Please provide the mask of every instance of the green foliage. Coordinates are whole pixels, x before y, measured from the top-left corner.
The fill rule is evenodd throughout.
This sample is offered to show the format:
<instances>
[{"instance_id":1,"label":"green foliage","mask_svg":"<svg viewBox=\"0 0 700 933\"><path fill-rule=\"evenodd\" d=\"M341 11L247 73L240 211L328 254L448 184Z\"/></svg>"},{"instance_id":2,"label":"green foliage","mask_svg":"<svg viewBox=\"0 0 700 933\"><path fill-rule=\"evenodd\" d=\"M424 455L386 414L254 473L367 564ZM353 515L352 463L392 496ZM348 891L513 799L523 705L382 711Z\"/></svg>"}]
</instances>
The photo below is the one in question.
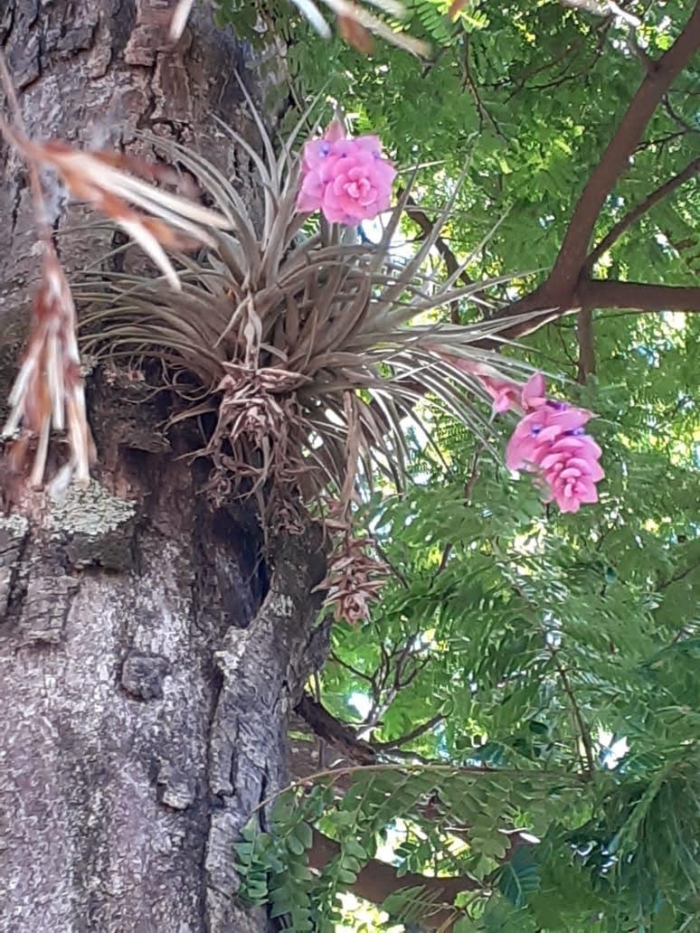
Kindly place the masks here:
<instances>
[{"instance_id":1,"label":"green foliage","mask_svg":"<svg viewBox=\"0 0 700 933\"><path fill-rule=\"evenodd\" d=\"M526 907L532 896L540 888L540 878L537 861L532 852L527 849L521 848L516 851L512 858L505 862L498 871L498 888L508 901L518 908Z\"/></svg>"},{"instance_id":2,"label":"green foliage","mask_svg":"<svg viewBox=\"0 0 700 933\"><path fill-rule=\"evenodd\" d=\"M345 845L358 844L369 859L385 839L382 856L404 871L474 877L483 886L454 908L463 930L674 931L700 924L700 807L699 760L700 551L697 510L698 367L681 366L698 345L692 318L680 331L668 323L635 323L635 339L624 342L615 323L598 342L604 363L598 381L580 391L580 400L601 414L593 429L604 448L606 476L600 504L569 517L542 506L528 477L516 482L466 434L441 423L436 426L444 460L425 450L415 458L413 486L401 498L375 494L365 516L395 574L370 625L333 630L333 653L323 676L322 702L341 719L373 724L372 740L391 745L426 721L443 716L434 726L396 749L408 762L439 762L423 769L395 763L378 774L368 769L355 773L344 793L329 793L317 827ZM430 910L430 897L412 883L387 903L392 922L408 921ZM336 864L321 897L315 886L309 895L330 917L337 893L352 886L351 873L339 877ZM522 828L541 841L508 849L505 834ZM537 341L547 354L563 353L559 339L540 335ZM638 365L640 338L659 366ZM464 486L471 476L476 458L478 475L465 505ZM295 804L314 823L303 797ZM466 843L457 853L451 844L455 836ZM679 360L665 369L663 358Z\"/></svg>"},{"instance_id":3,"label":"green foliage","mask_svg":"<svg viewBox=\"0 0 700 933\"><path fill-rule=\"evenodd\" d=\"M311 921L314 930L332 930L338 915L337 894L352 888L363 869L372 872L378 848L391 847L397 878L430 866L433 877L461 877L468 896L443 893L430 887L410 884L386 898L382 906L396 922L411 923L446 907L457 919L489 915L502 900L518 909L528 905L540 886L540 865L530 846L524 843L506 860L512 844L502 827L513 822L525 806L543 824L550 807L579 810L578 778L574 775L552 774L540 769L485 770L478 767L377 765L322 774L307 793L297 786L281 795L274 804L266 833L251 826L236 848L239 870L245 878L241 896L251 904L270 903L272 916L284 916L294 930ZM313 843L311 824L332 840L337 852L318 876L309 874L306 853ZM342 780L342 793L335 786Z\"/></svg>"},{"instance_id":4,"label":"green foliage","mask_svg":"<svg viewBox=\"0 0 700 933\"><path fill-rule=\"evenodd\" d=\"M312 829L299 810L290 805L286 797L281 797L276 802L270 815L271 833L261 833L254 818L244 829L241 841L235 845L238 866L244 880L240 893L241 898L253 906L271 905L270 916L283 918L284 928L299 933L311 933L322 928L317 925L318 911L311 898L313 877L303 857L312 844Z\"/></svg>"},{"instance_id":5,"label":"green foliage","mask_svg":"<svg viewBox=\"0 0 700 933\"><path fill-rule=\"evenodd\" d=\"M512 784L503 800L484 799L474 808L506 829L523 826L541 842L522 849L497 869L498 888L509 905L490 906L482 915L483 929L588 930L591 917L600 931L693 929L700 919L697 896L700 853L698 762L700 682L698 678L700 558L697 515L698 368L689 366L697 345L697 321L659 318L652 321L615 322L599 331L600 378L579 392L579 400L600 414L592 429L604 449L605 478L600 504L569 517L541 505L528 477L516 482L465 433L439 424L437 433L449 467L425 451L416 467L414 487L403 497L376 497L368 508L368 521L395 573L369 629L334 631L334 655L324 674L324 703L342 718L353 708L363 710L378 743L394 743L420 723L442 714L445 720L401 747L403 755L506 770L539 769L549 775L588 776L567 803L535 807L531 798L519 799ZM537 336L538 349L565 366L571 330ZM391 689L405 646L410 645L413 676L392 700ZM478 820L469 830L475 846L492 858L492 837L480 835ZM377 677L383 655L390 657L388 676ZM438 791L450 805L460 806L439 783ZM574 398L575 387L561 387ZM471 490L465 504L465 479Z\"/></svg>"},{"instance_id":6,"label":"green foliage","mask_svg":"<svg viewBox=\"0 0 700 933\"><path fill-rule=\"evenodd\" d=\"M290 89L299 102L321 92L339 101L354 118L357 131L377 131L401 168L418 162L430 164L422 176L427 203L442 204L445 190L470 154L470 170L452 216L450 239L466 255L478 245L497 217L506 218L470 270L475 276L519 273L549 267L560 244L573 204L643 76L640 58L630 47L629 27L624 21L588 16L557 2L538 3L522 0L497 5L470 4L452 25L443 16L448 4L439 0L409 0L407 29L432 43L433 55L426 64L383 43L369 59L339 40L329 42L315 35L288 0L273 0L259 8L260 21L290 41L284 60L290 83L274 81L280 103ZM618 244L602 270L609 278L694 284L700 267L700 241L694 220L700 209L700 189L691 182L648 212ZM700 124L696 103L700 88L700 70L689 66L675 83L665 106L659 108L629 170L602 211L597 233L601 235L628 210L696 157ZM687 0L670 0L647 10L637 40L648 55L656 57L672 42L691 11ZM230 0L221 3L221 17L258 46L267 34L250 30L250 4L243 19ZM272 59L269 66L279 75L280 63Z\"/></svg>"},{"instance_id":7,"label":"green foliage","mask_svg":"<svg viewBox=\"0 0 700 933\"><path fill-rule=\"evenodd\" d=\"M320 700L335 717L358 726L376 747L381 766L326 776L289 792L294 815L259 834L266 855L244 873L252 901L270 901L276 873L307 866L306 849L281 843L299 819L340 846L321 874L297 888L319 930L339 916L337 893L353 888L361 868L378 855L409 879L383 904L392 922L419 923L436 905L414 875L468 878L471 882L451 901L456 931L654 931L700 929L700 676L700 526L697 515L700 438L700 321L697 316L600 314L595 321L597 373L584 388L574 385L578 349L574 319L565 319L536 333L522 359L565 378L555 391L598 413L591 429L604 450L600 504L566 516L542 504L529 476L514 481L493 453L445 414L432 417L432 447L407 425L410 482L399 497L379 483L365 498L364 518L393 574L370 624L334 628L331 657L322 675ZM577 199L644 73L627 24L618 18L597 18L555 2L468 5L454 25L440 17L447 4L411 0L409 29L434 43L428 64L381 45L369 59L338 42L321 43L281 0L264 14L290 40L285 63L298 101L322 90L352 114L357 132L376 130L400 166L425 163L417 184L429 214L443 205L468 154L468 171L442 235L459 261L474 253L466 272L475 279L531 270L508 284L504 298L528 291L552 265ZM700 267L700 186L691 182L644 214L598 264L599 277L695 285ZM601 211L594 240L698 155L698 64L686 68L653 118L630 166ZM690 13L690 3L673 0L647 8L635 38L652 58L668 48ZM513 424L506 415L495 425L504 444ZM481 242L499 217L503 221L485 245ZM465 321L479 312L461 308Z\"/></svg>"}]
</instances>

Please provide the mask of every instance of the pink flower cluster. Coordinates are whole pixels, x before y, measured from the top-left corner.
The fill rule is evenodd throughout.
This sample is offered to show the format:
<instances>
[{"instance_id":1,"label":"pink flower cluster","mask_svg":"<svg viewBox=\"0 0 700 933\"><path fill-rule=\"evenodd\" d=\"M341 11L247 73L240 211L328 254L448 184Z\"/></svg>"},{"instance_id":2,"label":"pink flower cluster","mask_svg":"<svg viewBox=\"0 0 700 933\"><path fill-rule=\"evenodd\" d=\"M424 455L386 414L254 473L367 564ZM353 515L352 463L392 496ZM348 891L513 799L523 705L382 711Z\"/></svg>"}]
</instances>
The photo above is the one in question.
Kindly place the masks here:
<instances>
[{"instance_id":1,"label":"pink flower cluster","mask_svg":"<svg viewBox=\"0 0 700 933\"><path fill-rule=\"evenodd\" d=\"M576 512L582 503L595 503L598 499L596 484L605 476L599 462L601 449L591 436L587 435L584 427L592 416L590 411L547 398L545 380L541 373L534 374L525 385L502 379L489 371L487 367L461 360L453 359L454 364L477 377L492 398L494 413L503 413L513 408L524 413L506 447L506 464L510 470L524 470L538 474L545 485L545 501L555 501L563 512Z\"/></svg>"},{"instance_id":2,"label":"pink flower cluster","mask_svg":"<svg viewBox=\"0 0 700 933\"><path fill-rule=\"evenodd\" d=\"M584 427L592 416L590 411L546 398L545 378L538 372L520 389L518 397L516 384L488 384L488 380L481 376L487 389L494 398L494 410L505 411L514 405L525 412L506 447L506 464L509 469L536 472L542 477L547 489L547 501L555 500L562 512L577 512L581 504L598 502L596 483L605 477L599 461L602 451L592 437L586 434Z\"/></svg>"},{"instance_id":3,"label":"pink flower cluster","mask_svg":"<svg viewBox=\"0 0 700 933\"><path fill-rule=\"evenodd\" d=\"M329 222L357 226L361 221L371 219L389 208L391 199L391 188L397 170L381 155L381 144L377 136L363 136L348 140L340 121L334 120L320 139L306 143L302 155L302 184L295 207L302 213L310 213L320 209Z\"/></svg>"}]
</instances>

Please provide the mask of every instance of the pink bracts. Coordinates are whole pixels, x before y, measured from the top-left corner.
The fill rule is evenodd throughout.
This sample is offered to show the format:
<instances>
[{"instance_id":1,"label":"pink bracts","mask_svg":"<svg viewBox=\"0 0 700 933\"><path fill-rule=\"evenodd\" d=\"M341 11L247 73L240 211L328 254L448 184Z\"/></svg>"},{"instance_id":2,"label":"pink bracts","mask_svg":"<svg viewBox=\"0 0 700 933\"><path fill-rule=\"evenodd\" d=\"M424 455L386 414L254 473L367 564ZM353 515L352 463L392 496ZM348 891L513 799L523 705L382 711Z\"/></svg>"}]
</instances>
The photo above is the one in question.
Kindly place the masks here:
<instances>
[{"instance_id":1,"label":"pink bracts","mask_svg":"<svg viewBox=\"0 0 700 933\"><path fill-rule=\"evenodd\" d=\"M397 170L382 156L380 139L375 136L363 136L352 139L346 138L341 122L335 119L326 130L322 138L306 143L302 155L302 182L296 205L300 213L311 213L319 209L329 222L355 227L364 220L372 219L390 207L392 184Z\"/></svg>"},{"instance_id":2,"label":"pink bracts","mask_svg":"<svg viewBox=\"0 0 700 933\"><path fill-rule=\"evenodd\" d=\"M506 412L512 408L524 413L506 447L506 464L509 469L537 473L543 481L546 502L554 500L563 512L577 512L581 504L593 503L598 500L596 483L605 477L600 465L601 449L591 436L585 433L585 426L592 416L590 411L547 398L545 378L541 373L536 373L523 385L492 375L487 368L455 359L453 363L478 378L493 400L494 413Z\"/></svg>"}]
</instances>

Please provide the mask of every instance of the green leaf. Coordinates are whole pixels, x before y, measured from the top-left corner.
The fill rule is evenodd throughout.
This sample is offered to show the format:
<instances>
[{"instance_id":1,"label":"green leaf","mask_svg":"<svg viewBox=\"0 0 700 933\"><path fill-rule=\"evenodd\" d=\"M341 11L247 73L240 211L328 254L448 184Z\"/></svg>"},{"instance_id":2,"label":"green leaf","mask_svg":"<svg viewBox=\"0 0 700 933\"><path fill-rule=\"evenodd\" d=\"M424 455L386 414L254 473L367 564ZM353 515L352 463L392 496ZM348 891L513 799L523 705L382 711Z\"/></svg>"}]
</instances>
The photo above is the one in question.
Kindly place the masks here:
<instances>
[{"instance_id":1,"label":"green leaf","mask_svg":"<svg viewBox=\"0 0 700 933\"><path fill-rule=\"evenodd\" d=\"M517 849L511 858L502 865L498 872L498 886L503 895L517 908L525 906L531 896L539 889L540 883L539 869L534 857L528 848L523 847Z\"/></svg>"}]
</instances>

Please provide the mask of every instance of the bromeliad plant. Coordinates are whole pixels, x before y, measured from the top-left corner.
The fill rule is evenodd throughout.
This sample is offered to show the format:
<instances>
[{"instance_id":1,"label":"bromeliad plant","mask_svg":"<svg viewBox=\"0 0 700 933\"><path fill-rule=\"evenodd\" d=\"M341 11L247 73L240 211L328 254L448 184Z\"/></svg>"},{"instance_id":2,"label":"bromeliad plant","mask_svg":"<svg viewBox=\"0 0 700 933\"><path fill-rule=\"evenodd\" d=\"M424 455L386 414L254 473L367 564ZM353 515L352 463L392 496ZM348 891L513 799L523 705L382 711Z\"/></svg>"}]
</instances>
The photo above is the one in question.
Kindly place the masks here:
<instances>
[{"instance_id":1,"label":"bromeliad plant","mask_svg":"<svg viewBox=\"0 0 700 933\"><path fill-rule=\"evenodd\" d=\"M233 132L232 141L246 152L256 167L263 200L262 217L256 219L232 183L201 156L171 144L166 153L191 173L214 200L217 213L228 218L232 233L214 229L196 259L174 252L182 288L176 294L163 279L111 273L104 288L84 292L92 307L84 321L86 350L116 357L155 356L166 362L175 389L189 400L173 420L213 415L216 422L203 452L213 461L215 495L255 495L267 519L289 501L318 502L345 489L351 495L357 472L369 482L380 472L401 487L408 455L405 418L419 421L426 396L476 431L486 433L489 425L476 400L487 395L478 378L458 364L460 360L516 372L523 367L479 346L497 333L498 325L486 321L462 327L437 323L430 314L449 302L465 299L485 284L455 288L459 273L440 283L424 271L424 263L452 207L449 201L433 232L407 260L396 255L394 241L411 186L388 214L379 243L360 242L339 224L326 219L357 223L385 210L394 170L382 156L376 138L346 139L335 122L321 141L308 143L300 166L292 151L296 132L277 155L261 120L256 116L264 156ZM314 227L307 214L318 206L325 215Z\"/></svg>"},{"instance_id":2,"label":"bromeliad plant","mask_svg":"<svg viewBox=\"0 0 700 933\"><path fill-rule=\"evenodd\" d=\"M255 496L264 527L293 528L301 509L317 507L340 542L326 582L344 617L361 618L378 590L364 541L352 540L351 521L360 478L368 485L380 473L400 488L406 473L408 421L420 424L429 436L429 403L440 405L471 430L486 436L490 426L479 405L501 383L517 393L522 365L491 350L501 324L485 320L465 326L438 323L437 309L483 292L488 283L458 286L465 263L442 282L425 271L426 261L450 213L456 190L429 234L410 255L396 253L395 240L412 187L408 183L394 208L389 210L394 172L375 136L348 139L341 123L334 120L320 139L307 142L300 162L293 150L307 113L278 153L248 95L260 137L261 154L235 131L230 136L255 165L262 206L258 217L230 181L203 157L180 146L149 140L195 178L215 205L214 211L133 177L134 171L157 182L173 180L166 170L151 170L120 155L80 152L58 143L37 144L3 124L4 134L32 165L52 167L76 196L94 204L136 239L164 275L101 273L80 283L80 295L89 308L83 319L85 350L98 357L160 359L169 386L182 401L171 422L195 418L209 426L203 453L213 465L211 493L218 502L234 496ZM40 438L35 480L43 473L50 419L60 429L65 406L55 375L61 365L61 346L69 350L74 318L69 314L37 322L12 400L14 407L9 427ZM566 427L558 461L530 458L548 479L559 470L562 482L577 468L586 481L554 493L558 501L592 501L591 485L598 477L594 469L583 469L578 425ZM80 480L87 477L87 428L71 432L73 468ZM360 241L352 227L382 214L384 221L379 242ZM82 394L75 351L65 356L70 386ZM31 342L53 340L54 323L67 333L37 356ZM62 290L62 304L70 311L69 290ZM548 401L540 411L556 421ZM196 257L184 252L198 242ZM309 215L321 210L318 224Z\"/></svg>"},{"instance_id":3,"label":"bromeliad plant","mask_svg":"<svg viewBox=\"0 0 700 933\"><path fill-rule=\"evenodd\" d=\"M202 157L175 145L167 146L167 156L190 171L215 202L217 213L228 218L232 233L215 229L195 260L176 254L182 288L176 295L162 279L125 275L109 275L107 288L91 295L92 309L85 320L88 350L117 357L155 356L166 362L173 388L187 400L173 421L208 416L214 424L203 452L213 462L212 492L216 499L255 495L265 526L293 526L295 504L319 504L339 542L327 581L331 599L346 619L364 618L377 591L376 575L367 560L366 544L352 539L351 515L360 475L368 485L380 473L400 489L407 469L406 421L419 422L429 435L426 400L442 406L471 430L485 435L490 427L477 402L488 395L494 379L517 389L513 376L523 367L481 346L497 336L498 325L484 321L466 326L440 324L434 311L484 288L484 283L457 288L462 267L441 283L425 272L425 262L451 210L451 199L429 235L408 258L398 257L394 244L411 187L409 183L395 207L389 211L395 168L383 157L377 136L348 139L341 122L334 119L321 138L305 143L300 164L292 152L298 129L277 153L249 98L261 139L262 156L236 132L230 134L256 166L263 204L262 217L256 219L231 182ZM386 218L379 243L359 242L352 228L381 214ZM309 219L317 210L322 214L317 224Z\"/></svg>"}]
</instances>

